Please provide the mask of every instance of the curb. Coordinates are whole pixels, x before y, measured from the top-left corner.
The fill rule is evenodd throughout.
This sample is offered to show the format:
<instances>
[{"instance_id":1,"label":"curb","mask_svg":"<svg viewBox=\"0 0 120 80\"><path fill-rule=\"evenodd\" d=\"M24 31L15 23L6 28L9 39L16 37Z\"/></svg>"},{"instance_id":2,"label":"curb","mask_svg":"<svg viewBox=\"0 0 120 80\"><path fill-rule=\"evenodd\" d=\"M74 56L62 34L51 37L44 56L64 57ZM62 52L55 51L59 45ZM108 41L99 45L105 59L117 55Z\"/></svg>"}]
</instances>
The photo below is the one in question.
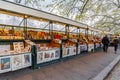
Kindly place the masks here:
<instances>
[{"instance_id":1,"label":"curb","mask_svg":"<svg viewBox=\"0 0 120 80\"><path fill-rule=\"evenodd\" d=\"M116 58L105 68L96 76L90 80L104 80L105 78L110 72L114 67L120 60L120 55Z\"/></svg>"}]
</instances>

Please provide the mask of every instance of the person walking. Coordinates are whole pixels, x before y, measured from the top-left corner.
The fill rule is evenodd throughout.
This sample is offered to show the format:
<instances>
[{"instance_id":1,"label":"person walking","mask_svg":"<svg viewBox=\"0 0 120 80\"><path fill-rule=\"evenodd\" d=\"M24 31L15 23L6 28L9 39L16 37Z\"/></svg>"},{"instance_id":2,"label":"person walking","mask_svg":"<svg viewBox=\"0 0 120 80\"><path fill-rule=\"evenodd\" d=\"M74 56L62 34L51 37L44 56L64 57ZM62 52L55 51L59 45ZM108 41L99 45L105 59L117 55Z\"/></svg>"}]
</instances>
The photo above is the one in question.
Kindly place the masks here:
<instances>
[{"instance_id":1,"label":"person walking","mask_svg":"<svg viewBox=\"0 0 120 80\"><path fill-rule=\"evenodd\" d=\"M117 53L117 52L119 41L116 36L115 39L113 41L115 54Z\"/></svg>"},{"instance_id":2,"label":"person walking","mask_svg":"<svg viewBox=\"0 0 120 80\"><path fill-rule=\"evenodd\" d=\"M107 52L108 48L110 42L106 34L105 38L104 36L102 40L103 47L103 51L106 52Z\"/></svg>"},{"instance_id":3,"label":"person walking","mask_svg":"<svg viewBox=\"0 0 120 80\"><path fill-rule=\"evenodd\" d=\"M120 50L120 35L118 38L119 42L118 47Z\"/></svg>"}]
</instances>

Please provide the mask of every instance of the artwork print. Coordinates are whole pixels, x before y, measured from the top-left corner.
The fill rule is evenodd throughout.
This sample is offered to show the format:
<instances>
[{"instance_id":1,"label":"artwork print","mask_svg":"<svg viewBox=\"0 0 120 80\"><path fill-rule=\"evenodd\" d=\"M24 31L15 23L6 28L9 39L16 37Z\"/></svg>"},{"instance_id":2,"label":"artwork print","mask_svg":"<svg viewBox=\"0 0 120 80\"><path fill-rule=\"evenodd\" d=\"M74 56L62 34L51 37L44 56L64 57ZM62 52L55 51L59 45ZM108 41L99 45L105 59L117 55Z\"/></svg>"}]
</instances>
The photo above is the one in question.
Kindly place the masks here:
<instances>
[{"instance_id":1,"label":"artwork print","mask_svg":"<svg viewBox=\"0 0 120 80\"><path fill-rule=\"evenodd\" d=\"M47 58L50 58L50 52L45 52L45 56L43 57Z\"/></svg>"},{"instance_id":2,"label":"artwork print","mask_svg":"<svg viewBox=\"0 0 120 80\"><path fill-rule=\"evenodd\" d=\"M22 67L22 56L20 55L15 55L17 56L13 56L12 59L12 70L14 70L18 69Z\"/></svg>"},{"instance_id":3,"label":"artwork print","mask_svg":"<svg viewBox=\"0 0 120 80\"><path fill-rule=\"evenodd\" d=\"M0 67L1 65L1 70L11 69L10 68L10 58L1 58L1 63Z\"/></svg>"},{"instance_id":4,"label":"artwork print","mask_svg":"<svg viewBox=\"0 0 120 80\"><path fill-rule=\"evenodd\" d=\"M29 64L30 62L30 55L24 55L24 64Z\"/></svg>"},{"instance_id":5,"label":"artwork print","mask_svg":"<svg viewBox=\"0 0 120 80\"><path fill-rule=\"evenodd\" d=\"M76 48L73 48L73 52L76 53Z\"/></svg>"},{"instance_id":6,"label":"artwork print","mask_svg":"<svg viewBox=\"0 0 120 80\"><path fill-rule=\"evenodd\" d=\"M66 49L63 49L63 55L64 57L67 53Z\"/></svg>"},{"instance_id":7,"label":"artwork print","mask_svg":"<svg viewBox=\"0 0 120 80\"><path fill-rule=\"evenodd\" d=\"M78 54L80 54L80 46L78 46Z\"/></svg>"},{"instance_id":8,"label":"artwork print","mask_svg":"<svg viewBox=\"0 0 120 80\"><path fill-rule=\"evenodd\" d=\"M69 47L67 50L67 55L71 54L70 53Z\"/></svg>"},{"instance_id":9,"label":"artwork print","mask_svg":"<svg viewBox=\"0 0 120 80\"><path fill-rule=\"evenodd\" d=\"M51 58L54 58L54 52L51 52Z\"/></svg>"},{"instance_id":10,"label":"artwork print","mask_svg":"<svg viewBox=\"0 0 120 80\"><path fill-rule=\"evenodd\" d=\"M60 55L60 50L56 50L55 53L55 57L59 57Z\"/></svg>"},{"instance_id":11,"label":"artwork print","mask_svg":"<svg viewBox=\"0 0 120 80\"><path fill-rule=\"evenodd\" d=\"M42 61L43 59L43 52L41 52L37 54L38 56L38 61Z\"/></svg>"},{"instance_id":12,"label":"artwork print","mask_svg":"<svg viewBox=\"0 0 120 80\"><path fill-rule=\"evenodd\" d=\"M13 58L14 62L13 63L17 66L18 66L22 63L21 62L20 58L16 57Z\"/></svg>"}]
</instances>

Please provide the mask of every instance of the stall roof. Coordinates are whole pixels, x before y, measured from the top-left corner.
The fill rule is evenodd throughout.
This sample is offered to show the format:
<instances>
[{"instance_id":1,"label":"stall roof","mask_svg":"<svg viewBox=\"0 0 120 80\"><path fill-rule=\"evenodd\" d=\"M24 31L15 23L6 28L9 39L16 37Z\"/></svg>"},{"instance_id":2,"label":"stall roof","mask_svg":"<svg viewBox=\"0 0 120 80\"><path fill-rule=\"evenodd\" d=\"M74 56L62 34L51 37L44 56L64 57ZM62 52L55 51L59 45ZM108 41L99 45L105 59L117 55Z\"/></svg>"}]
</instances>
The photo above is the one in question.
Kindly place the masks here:
<instances>
[{"instance_id":1,"label":"stall roof","mask_svg":"<svg viewBox=\"0 0 120 80\"><path fill-rule=\"evenodd\" d=\"M109 34L113 34L113 33L105 31L100 30L90 26L88 26L88 28L89 30L101 33Z\"/></svg>"},{"instance_id":2,"label":"stall roof","mask_svg":"<svg viewBox=\"0 0 120 80\"><path fill-rule=\"evenodd\" d=\"M24 17L25 15L31 18L41 19L41 18L46 20L53 21L61 23L63 23L71 25L82 28L86 29L87 27L87 25L73 20L66 18L53 14L39 10L35 9L25 6L11 2L10 1L0 0L0 13L2 13L6 14L20 17Z\"/></svg>"},{"instance_id":3,"label":"stall roof","mask_svg":"<svg viewBox=\"0 0 120 80\"><path fill-rule=\"evenodd\" d=\"M102 31L98 29L96 29L92 27L89 26L88 29L92 31L99 32L101 33Z\"/></svg>"}]
</instances>

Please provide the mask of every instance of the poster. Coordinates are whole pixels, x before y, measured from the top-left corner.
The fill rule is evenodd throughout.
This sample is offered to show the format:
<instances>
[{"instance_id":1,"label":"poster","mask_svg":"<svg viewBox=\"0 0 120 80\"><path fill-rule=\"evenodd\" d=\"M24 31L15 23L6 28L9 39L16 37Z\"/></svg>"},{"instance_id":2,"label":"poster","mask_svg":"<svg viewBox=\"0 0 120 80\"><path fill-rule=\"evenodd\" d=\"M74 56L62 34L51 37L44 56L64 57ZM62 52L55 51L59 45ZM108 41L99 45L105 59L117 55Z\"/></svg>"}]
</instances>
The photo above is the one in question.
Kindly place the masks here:
<instances>
[{"instance_id":1,"label":"poster","mask_svg":"<svg viewBox=\"0 0 120 80\"><path fill-rule=\"evenodd\" d=\"M41 50L40 49L40 44L36 44L37 51Z\"/></svg>"},{"instance_id":2,"label":"poster","mask_svg":"<svg viewBox=\"0 0 120 80\"><path fill-rule=\"evenodd\" d=\"M73 50L70 48L66 48L64 49L63 50L63 57L66 57L71 55L73 53L71 51Z\"/></svg>"},{"instance_id":3,"label":"poster","mask_svg":"<svg viewBox=\"0 0 120 80\"><path fill-rule=\"evenodd\" d=\"M55 58L55 50L51 50L50 53L51 51L50 58L53 59Z\"/></svg>"},{"instance_id":4,"label":"poster","mask_svg":"<svg viewBox=\"0 0 120 80\"><path fill-rule=\"evenodd\" d=\"M78 49L78 54L82 53L81 52L81 48L79 44Z\"/></svg>"},{"instance_id":5,"label":"poster","mask_svg":"<svg viewBox=\"0 0 120 80\"><path fill-rule=\"evenodd\" d=\"M12 70L22 69L21 68L23 67L22 62L22 55L16 55L12 56Z\"/></svg>"},{"instance_id":6,"label":"poster","mask_svg":"<svg viewBox=\"0 0 120 80\"><path fill-rule=\"evenodd\" d=\"M76 55L76 47L73 47L72 50L72 54L75 55Z\"/></svg>"},{"instance_id":7,"label":"poster","mask_svg":"<svg viewBox=\"0 0 120 80\"><path fill-rule=\"evenodd\" d=\"M44 51L40 51L42 52L38 52L37 55L37 64L43 62L44 60Z\"/></svg>"},{"instance_id":8,"label":"poster","mask_svg":"<svg viewBox=\"0 0 120 80\"><path fill-rule=\"evenodd\" d=\"M100 46L100 44L98 43L96 43L96 48L99 48Z\"/></svg>"},{"instance_id":9,"label":"poster","mask_svg":"<svg viewBox=\"0 0 120 80\"><path fill-rule=\"evenodd\" d=\"M10 53L9 54L10 49L10 45L0 45L0 55L9 55Z\"/></svg>"},{"instance_id":10,"label":"poster","mask_svg":"<svg viewBox=\"0 0 120 80\"><path fill-rule=\"evenodd\" d=\"M5 57L0 57L0 73L2 73L6 72L11 71L11 57L9 56Z\"/></svg>"},{"instance_id":11,"label":"poster","mask_svg":"<svg viewBox=\"0 0 120 80\"><path fill-rule=\"evenodd\" d=\"M16 52L21 53L24 48L24 43L22 42L14 42L13 45L14 49Z\"/></svg>"},{"instance_id":12,"label":"poster","mask_svg":"<svg viewBox=\"0 0 120 80\"><path fill-rule=\"evenodd\" d=\"M65 57L67 54L67 48L64 48L62 52L62 56Z\"/></svg>"},{"instance_id":13,"label":"poster","mask_svg":"<svg viewBox=\"0 0 120 80\"><path fill-rule=\"evenodd\" d=\"M27 67L31 66L31 53L26 53L28 54L23 54L22 56L23 58L22 57L23 63L23 67Z\"/></svg>"},{"instance_id":14,"label":"poster","mask_svg":"<svg viewBox=\"0 0 120 80\"><path fill-rule=\"evenodd\" d=\"M67 48L67 55L70 55L70 50L71 49Z\"/></svg>"},{"instance_id":15,"label":"poster","mask_svg":"<svg viewBox=\"0 0 120 80\"><path fill-rule=\"evenodd\" d=\"M60 49L56 49L58 50L55 50L55 58L58 59L60 58Z\"/></svg>"},{"instance_id":16,"label":"poster","mask_svg":"<svg viewBox=\"0 0 120 80\"><path fill-rule=\"evenodd\" d=\"M51 51L45 51L44 53L44 57L45 61L49 61L51 58Z\"/></svg>"},{"instance_id":17,"label":"poster","mask_svg":"<svg viewBox=\"0 0 120 80\"><path fill-rule=\"evenodd\" d=\"M88 46L88 50L89 52L93 50L94 50L94 44L89 44Z\"/></svg>"},{"instance_id":18,"label":"poster","mask_svg":"<svg viewBox=\"0 0 120 80\"><path fill-rule=\"evenodd\" d=\"M81 51L86 51L87 49L87 45L80 45L81 47Z\"/></svg>"},{"instance_id":19,"label":"poster","mask_svg":"<svg viewBox=\"0 0 120 80\"><path fill-rule=\"evenodd\" d=\"M45 51L45 53L44 58L47 59L51 57L50 52Z\"/></svg>"},{"instance_id":20,"label":"poster","mask_svg":"<svg viewBox=\"0 0 120 80\"><path fill-rule=\"evenodd\" d=\"M71 47L70 50L70 55L73 56L71 55L76 55L76 47Z\"/></svg>"}]
</instances>

